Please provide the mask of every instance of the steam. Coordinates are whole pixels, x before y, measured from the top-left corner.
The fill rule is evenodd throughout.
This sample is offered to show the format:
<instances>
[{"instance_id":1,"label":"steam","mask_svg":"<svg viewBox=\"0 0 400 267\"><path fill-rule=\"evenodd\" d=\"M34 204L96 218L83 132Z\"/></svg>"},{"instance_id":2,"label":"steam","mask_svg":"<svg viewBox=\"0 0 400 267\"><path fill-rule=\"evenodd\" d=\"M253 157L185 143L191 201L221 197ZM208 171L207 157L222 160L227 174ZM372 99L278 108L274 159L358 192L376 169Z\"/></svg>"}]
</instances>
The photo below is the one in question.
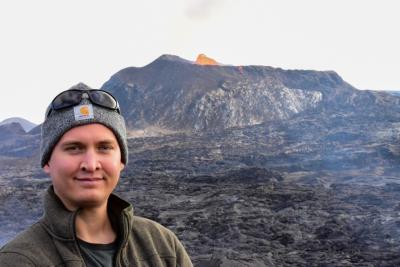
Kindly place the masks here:
<instances>
[{"instance_id":1,"label":"steam","mask_svg":"<svg viewBox=\"0 0 400 267\"><path fill-rule=\"evenodd\" d=\"M191 19L195 19L204 20L210 17L215 10L223 6L224 2L224 0L187 0L187 5L185 9L185 14Z\"/></svg>"}]
</instances>

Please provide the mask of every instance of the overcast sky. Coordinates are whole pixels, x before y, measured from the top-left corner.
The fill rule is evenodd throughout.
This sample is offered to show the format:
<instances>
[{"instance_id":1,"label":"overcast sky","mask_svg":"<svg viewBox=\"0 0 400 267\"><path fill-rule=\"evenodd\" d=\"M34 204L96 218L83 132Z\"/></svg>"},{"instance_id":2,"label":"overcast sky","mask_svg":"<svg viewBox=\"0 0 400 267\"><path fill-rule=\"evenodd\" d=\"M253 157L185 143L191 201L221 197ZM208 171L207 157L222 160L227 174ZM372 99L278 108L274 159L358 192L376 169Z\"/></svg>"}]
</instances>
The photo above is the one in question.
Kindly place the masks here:
<instances>
[{"instance_id":1,"label":"overcast sky","mask_svg":"<svg viewBox=\"0 0 400 267\"><path fill-rule=\"evenodd\" d=\"M1 89L0 121L10 117L21 117L36 123L41 123L48 104L57 93L79 82L84 82L97 89L120 69L131 66L141 67L148 64L163 54L173 54L193 61L199 53L204 53L222 63L237 65L261 65L291 69L334 70L346 81L359 89L388 90L400 90L400 26L399 5L396 0L204 0L117 0L113 1L91 0L67 0L63 1L45 0L13 0L0 2L0 81Z\"/></svg>"}]
</instances>

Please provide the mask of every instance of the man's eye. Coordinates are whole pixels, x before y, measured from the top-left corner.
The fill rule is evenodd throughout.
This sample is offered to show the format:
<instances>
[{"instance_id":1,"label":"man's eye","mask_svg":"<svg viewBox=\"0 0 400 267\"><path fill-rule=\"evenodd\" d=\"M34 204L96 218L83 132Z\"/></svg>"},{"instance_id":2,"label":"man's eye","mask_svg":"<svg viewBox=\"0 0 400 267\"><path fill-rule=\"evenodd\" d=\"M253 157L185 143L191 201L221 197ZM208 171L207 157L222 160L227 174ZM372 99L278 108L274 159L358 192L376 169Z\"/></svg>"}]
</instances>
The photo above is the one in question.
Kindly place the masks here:
<instances>
[{"instance_id":1,"label":"man's eye","mask_svg":"<svg viewBox=\"0 0 400 267\"><path fill-rule=\"evenodd\" d=\"M71 146L69 146L65 147L65 150L68 151L72 152L79 151L83 148L82 147L75 145Z\"/></svg>"},{"instance_id":2,"label":"man's eye","mask_svg":"<svg viewBox=\"0 0 400 267\"><path fill-rule=\"evenodd\" d=\"M100 147L99 145L99 150L104 151L112 150L113 148L113 146L111 145L101 145Z\"/></svg>"}]
</instances>

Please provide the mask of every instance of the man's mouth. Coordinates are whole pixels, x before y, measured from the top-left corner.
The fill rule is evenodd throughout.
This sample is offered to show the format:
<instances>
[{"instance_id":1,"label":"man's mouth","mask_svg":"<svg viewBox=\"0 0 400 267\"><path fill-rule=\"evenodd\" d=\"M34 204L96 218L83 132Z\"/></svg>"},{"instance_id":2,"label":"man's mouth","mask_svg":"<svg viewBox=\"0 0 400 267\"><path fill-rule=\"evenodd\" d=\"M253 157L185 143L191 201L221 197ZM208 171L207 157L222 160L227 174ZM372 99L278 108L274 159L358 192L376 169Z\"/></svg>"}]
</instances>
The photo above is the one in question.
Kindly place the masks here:
<instances>
[{"instance_id":1,"label":"man's mouth","mask_svg":"<svg viewBox=\"0 0 400 267\"><path fill-rule=\"evenodd\" d=\"M99 177L77 177L74 179L80 182L94 182L103 180L103 178Z\"/></svg>"}]
</instances>

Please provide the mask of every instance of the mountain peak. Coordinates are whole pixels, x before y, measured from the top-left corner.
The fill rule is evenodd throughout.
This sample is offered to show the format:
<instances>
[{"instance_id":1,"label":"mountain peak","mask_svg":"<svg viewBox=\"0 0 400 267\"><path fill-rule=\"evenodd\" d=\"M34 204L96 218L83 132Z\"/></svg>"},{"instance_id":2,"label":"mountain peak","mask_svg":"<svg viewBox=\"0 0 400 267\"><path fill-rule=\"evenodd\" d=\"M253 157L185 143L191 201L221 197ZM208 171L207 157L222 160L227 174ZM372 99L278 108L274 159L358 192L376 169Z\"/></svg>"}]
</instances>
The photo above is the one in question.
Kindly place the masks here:
<instances>
[{"instance_id":1,"label":"mountain peak","mask_svg":"<svg viewBox=\"0 0 400 267\"><path fill-rule=\"evenodd\" d=\"M343 81L335 72L329 71L297 70L286 70L265 66L234 66L222 64L204 54L200 54L195 61L189 61L174 55L163 55L144 67L140 68L131 67L122 70L112 76L110 80L105 83L102 88L107 89L119 99L130 130L141 130L153 127L173 131L203 131L253 125L273 121L289 119L299 113L325 108L330 110L343 105L350 109L358 105L348 96L359 95L352 86Z\"/></svg>"},{"instance_id":2,"label":"mountain peak","mask_svg":"<svg viewBox=\"0 0 400 267\"><path fill-rule=\"evenodd\" d=\"M26 132L30 131L32 129L37 126L37 125L25 119L17 117L13 117L4 120L0 122L0 126L3 125L9 124L16 123L20 124L21 126L24 130Z\"/></svg>"},{"instance_id":3,"label":"mountain peak","mask_svg":"<svg viewBox=\"0 0 400 267\"><path fill-rule=\"evenodd\" d=\"M12 123L1 124L0 127L0 136L9 136L25 134L26 132L20 123L16 122L10 122Z\"/></svg>"},{"instance_id":4,"label":"mountain peak","mask_svg":"<svg viewBox=\"0 0 400 267\"><path fill-rule=\"evenodd\" d=\"M175 55L165 54L163 55L162 55L155 60L156 61L169 61L185 63L192 63L191 61L187 60Z\"/></svg>"}]
</instances>

